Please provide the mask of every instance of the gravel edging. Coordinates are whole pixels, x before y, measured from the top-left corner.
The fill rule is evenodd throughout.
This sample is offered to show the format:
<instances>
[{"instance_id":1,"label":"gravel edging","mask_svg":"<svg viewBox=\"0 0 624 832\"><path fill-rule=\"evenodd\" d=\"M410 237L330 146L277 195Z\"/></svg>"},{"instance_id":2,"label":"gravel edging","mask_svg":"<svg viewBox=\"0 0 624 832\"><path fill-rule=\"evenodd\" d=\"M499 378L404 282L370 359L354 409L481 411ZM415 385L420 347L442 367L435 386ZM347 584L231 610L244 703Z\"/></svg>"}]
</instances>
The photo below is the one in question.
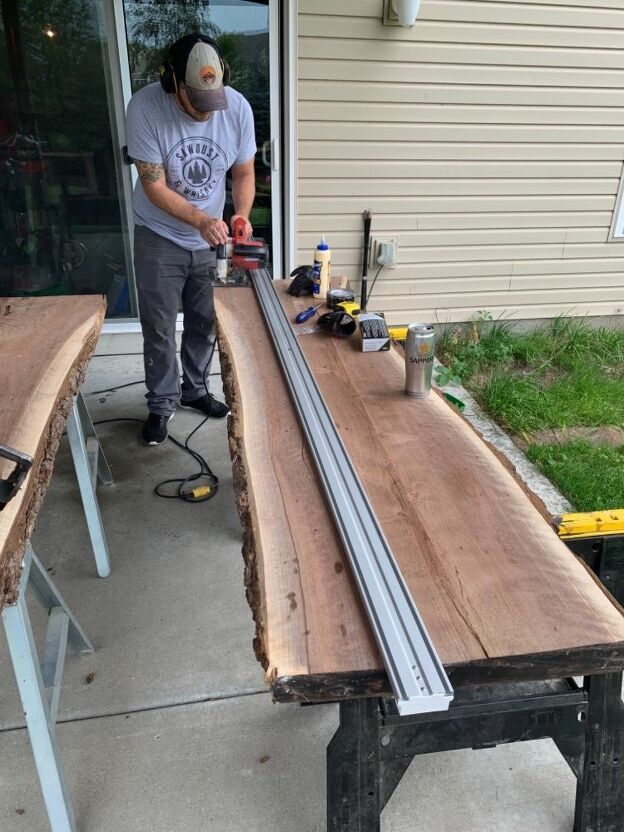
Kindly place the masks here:
<instances>
[{"instance_id":1,"label":"gravel edging","mask_svg":"<svg viewBox=\"0 0 624 832\"><path fill-rule=\"evenodd\" d=\"M473 397L463 386L450 383L442 387L436 384L434 379L433 384L444 393L449 393L466 404L463 415L486 441L492 445L508 459L524 483L539 499L553 517L573 511L572 505L558 490L535 466L505 432L482 410ZM442 369L443 365L435 358L434 374Z\"/></svg>"}]
</instances>

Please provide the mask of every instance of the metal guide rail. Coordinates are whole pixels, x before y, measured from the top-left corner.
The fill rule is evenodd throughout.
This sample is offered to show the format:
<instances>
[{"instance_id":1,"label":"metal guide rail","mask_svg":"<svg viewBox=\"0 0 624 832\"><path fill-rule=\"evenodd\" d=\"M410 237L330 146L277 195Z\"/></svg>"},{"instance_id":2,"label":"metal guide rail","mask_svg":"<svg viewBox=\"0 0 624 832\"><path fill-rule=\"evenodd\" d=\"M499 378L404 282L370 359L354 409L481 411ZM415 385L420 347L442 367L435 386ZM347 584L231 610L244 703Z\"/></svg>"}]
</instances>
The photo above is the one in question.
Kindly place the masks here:
<instances>
[{"instance_id":1,"label":"metal guide rail","mask_svg":"<svg viewBox=\"0 0 624 832\"><path fill-rule=\"evenodd\" d=\"M362 486L281 304L267 269L250 271L250 276L305 434L348 557L388 674L400 714L406 715L446 710L453 698L453 689Z\"/></svg>"}]
</instances>

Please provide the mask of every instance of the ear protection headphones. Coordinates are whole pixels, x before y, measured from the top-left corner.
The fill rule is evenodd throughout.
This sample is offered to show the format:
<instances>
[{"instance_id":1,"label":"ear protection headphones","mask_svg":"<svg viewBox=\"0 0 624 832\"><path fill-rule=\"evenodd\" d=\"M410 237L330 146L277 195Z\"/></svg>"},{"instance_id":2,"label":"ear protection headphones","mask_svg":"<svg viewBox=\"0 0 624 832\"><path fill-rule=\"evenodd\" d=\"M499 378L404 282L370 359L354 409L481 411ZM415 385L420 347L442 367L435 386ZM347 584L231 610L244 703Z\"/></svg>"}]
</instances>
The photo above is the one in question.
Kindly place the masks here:
<instances>
[{"instance_id":1,"label":"ear protection headphones","mask_svg":"<svg viewBox=\"0 0 624 832\"><path fill-rule=\"evenodd\" d=\"M170 94L177 93L179 81L175 71L175 50L180 48L187 43L189 46L189 53L193 45L198 41L204 42L214 48L219 58L223 74L223 84L227 87L230 83L230 69L229 65L223 56L220 48L217 42L212 39L200 34L193 34L182 37L169 47L165 58L160 67L160 82L162 87L165 92Z\"/></svg>"}]
</instances>

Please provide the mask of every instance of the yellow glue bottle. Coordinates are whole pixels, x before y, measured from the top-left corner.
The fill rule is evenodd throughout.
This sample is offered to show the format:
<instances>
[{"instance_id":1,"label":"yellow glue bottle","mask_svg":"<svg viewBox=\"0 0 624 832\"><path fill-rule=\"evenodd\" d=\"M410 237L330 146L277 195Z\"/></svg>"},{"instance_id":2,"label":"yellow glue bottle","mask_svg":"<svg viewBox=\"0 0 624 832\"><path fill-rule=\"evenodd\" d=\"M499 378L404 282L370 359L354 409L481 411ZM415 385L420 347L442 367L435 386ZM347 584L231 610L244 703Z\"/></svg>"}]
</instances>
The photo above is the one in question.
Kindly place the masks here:
<instances>
[{"instance_id":1,"label":"yellow glue bottle","mask_svg":"<svg viewBox=\"0 0 624 832\"><path fill-rule=\"evenodd\" d=\"M313 296L324 303L330 286L330 272L331 252L327 244L323 235L315 250L314 261Z\"/></svg>"}]
</instances>

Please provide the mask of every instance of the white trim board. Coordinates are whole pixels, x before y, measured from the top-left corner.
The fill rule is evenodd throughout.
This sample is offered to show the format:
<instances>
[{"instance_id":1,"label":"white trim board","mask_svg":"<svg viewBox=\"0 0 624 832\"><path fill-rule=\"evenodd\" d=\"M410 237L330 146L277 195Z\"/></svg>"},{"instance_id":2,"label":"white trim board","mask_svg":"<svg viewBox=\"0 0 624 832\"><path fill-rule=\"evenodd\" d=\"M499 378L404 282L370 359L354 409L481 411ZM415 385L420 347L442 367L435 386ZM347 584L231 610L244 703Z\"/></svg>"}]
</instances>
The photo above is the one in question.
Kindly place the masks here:
<instances>
[{"instance_id":1,"label":"white trim board","mask_svg":"<svg viewBox=\"0 0 624 832\"><path fill-rule=\"evenodd\" d=\"M615 242L619 242L624 241L624 165L620 179L612 221L611 227L609 232L608 241Z\"/></svg>"},{"instance_id":2,"label":"white trim board","mask_svg":"<svg viewBox=\"0 0 624 832\"><path fill-rule=\"evenodd\" d=\"M297 266L297 158L298 154L297 143L297 96L298 74L298 0L282 0L282 20L283 34L282 41L283 73L282 96L283 174L284 244L284 278Z\"/></svg>"}]
</instances>

